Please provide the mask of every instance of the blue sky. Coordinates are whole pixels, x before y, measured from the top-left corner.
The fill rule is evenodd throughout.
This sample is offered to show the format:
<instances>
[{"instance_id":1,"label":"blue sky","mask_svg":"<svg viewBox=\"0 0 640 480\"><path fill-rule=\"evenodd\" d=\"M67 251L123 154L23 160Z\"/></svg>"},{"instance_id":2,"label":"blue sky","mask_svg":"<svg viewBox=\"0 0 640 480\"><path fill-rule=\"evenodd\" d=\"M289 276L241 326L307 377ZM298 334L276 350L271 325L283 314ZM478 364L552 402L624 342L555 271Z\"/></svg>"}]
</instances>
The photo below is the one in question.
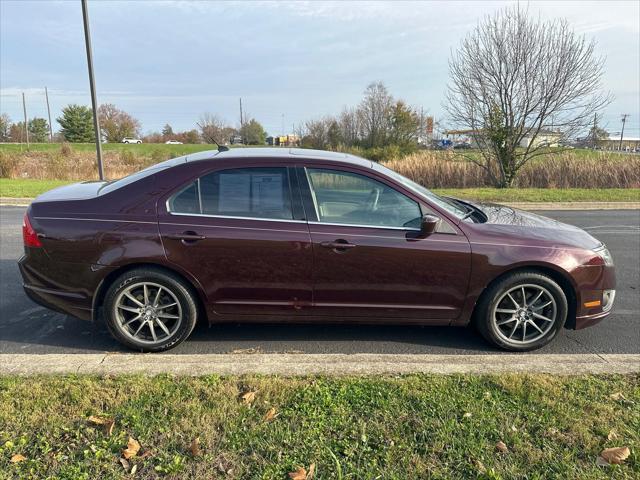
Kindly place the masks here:
<instances>
[{"instance_id":1,"label":"blue sky","mask_svg":"<svg viewBox=\"0 0 640 480\"><path fill-rule=\"evenodd\" d=\"M176 129L192 129L202 112L213 112L232 124L239 123L238 98L242 97L245 111L262 122L269 133L280 134L284 114L285 131L309 118L339 112L344 106L358 103L366 86L375 79L385 82L393 94L443 120L442 104L447 82L447 60L450 52L481 18L513 2L276 2L215 2L149 1L125 2L89 0L89 7L99 103L114 103L141 120L144 132L161 129L168 122ZM68 103L90 104L80 1L22 1L0 0L0 109L16 121L22 118L21 92L25 91L29 117L46 115L44 86L48 86L53 118ZM605 85L617 98L606 110L604 121L610 132L620 131L620 113L631 114L624 132L640 137L640 2L538 2L519 3L542 18L567 17L577 32L598 41L597 53L607 56Z\"/></svg>"}]
</instances>

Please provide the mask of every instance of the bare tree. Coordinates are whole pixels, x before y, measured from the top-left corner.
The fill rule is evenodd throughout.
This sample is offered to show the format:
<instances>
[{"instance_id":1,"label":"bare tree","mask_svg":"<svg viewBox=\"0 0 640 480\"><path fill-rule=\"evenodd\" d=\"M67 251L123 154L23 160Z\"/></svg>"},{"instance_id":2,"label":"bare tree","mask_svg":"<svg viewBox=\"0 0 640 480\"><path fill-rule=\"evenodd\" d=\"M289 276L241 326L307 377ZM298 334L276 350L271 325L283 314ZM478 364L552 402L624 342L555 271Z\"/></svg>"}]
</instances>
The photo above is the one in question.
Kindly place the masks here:
<instances>
[{"instance_id":1,"label":"bare tree","mask_svg":"<svg viewBox=\"0 0 640 480\"><path fill-rule=\"evenodd\" d=\"M224 144L227 139L224 138L225 134L225 122L216 115L209 113L203 113L197 123L200 130L200 135L205 143L216 144Z\"/></svg>"},{"instance_id":2,"label":"bare tree","mask_svg":"<svg viewBox=\"0 0 640 480\"><path fill-rule=\"evenodd\" d=\"M136 137L139 135L141 126L139 121L126 112L119 109L113 104L101 104L98 109L98 115L100 122L100 128L102 136L107 142L114 143L120 142L124 137Z\"/></svg>"},{"instance_id":3,"label":"bare tree","mask_svg":"<svg viewBox=\"0 0 640 480\"><path fill-rule=\"evenodd\" d=\"M445 108L456 126L469 129L475 142L480 148L481 156L466 155L468 159L485 169L496 186L510 188L520 168L537 155L545 153L551 142L560 143L586 130L595 113L611 102L611 95L602 91L604 58L594 55L595 43L575 34L565 20L546 21L532 18L518 7L512 7L486 18L467 36L449 61L450 81Z\"/></svg>"},{"instance_id":4,"label":"bare tree","mask_svg":"<svg viewBox=\"0 0 640 480\"><path fill-rule=\"evenodd\" d=\"M358 114L357 109L353 108L344 108L338 119L338 124L343 142L347 145L354 145L359 141L361 128L360 121L360 117Z\"/></svg>"},{"instance_id":5,"label":"bare tree","mask_svg":"<svg viewBox=\"0 0 640 480\"><path fill-rule=\"evenodd\" d=\"M360 120L361 133L366 147L374 147L383 146L386 142L391 120L391 112L394 99L382 82L374 82L369 85L365 91L363 99L358 109Z\"/></svg>"}]
</instances>

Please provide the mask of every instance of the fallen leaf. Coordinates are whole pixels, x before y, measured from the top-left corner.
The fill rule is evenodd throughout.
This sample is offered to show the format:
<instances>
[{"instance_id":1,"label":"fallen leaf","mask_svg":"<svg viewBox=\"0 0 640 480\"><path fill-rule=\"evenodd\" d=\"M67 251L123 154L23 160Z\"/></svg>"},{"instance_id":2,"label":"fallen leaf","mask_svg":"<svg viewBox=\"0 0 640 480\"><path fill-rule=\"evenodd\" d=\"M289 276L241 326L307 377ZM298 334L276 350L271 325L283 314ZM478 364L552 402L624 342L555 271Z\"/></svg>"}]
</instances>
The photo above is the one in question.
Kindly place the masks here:
<instances>
[{"instance_id":1,"label":"fallen leaf","mask_svg":"<svg viewBox=\"0 0 640 480\"><path fill-rule=\"evenodd\" d=\"M242 399L245 404L249 404L250 405L255 399L255 398L257 391L248 391L241 395Z\"/></svg>"},{"instance_id":2,"label":"fallen leaf","mask_svg":"<svg viewBox=\"0 0 640 480\"><path fill-rule=\"evenodd\" d=\"M139 451L141 447L139 443L134 438L130 437L127 444L127 448L122 451L122 454L125 459L128 459L133 457L136 456Z\"/></svg>"},{"instance_id":3,"label":"fallen leaf","mask_svg":"<svg viewBox=\"0 0 640 480\"><path fill-rule=\"evenodd\" d=\"M496 450L502 453L506 453L508 452L508 448L506 444L504 442L500 441L498 441L495 446Z\"/></svg>"},{"instance_id":4,"label":"fallen leaf","mask_svg":"<svg viewBox=\"0 0 640 480\"><path fill-rule=\"evenodd\" d=\"M475 467L480 474L485 474L486 472L486 468L482 462L480 460L476 459L472 459L472 462Z\"/></svg>"},{"instance_id":5,"label":"fallen leaf","mask_svg":"<svg viewBox=\"0 0 640 480\"><path fill-rule=\"evenodd\" d=\"M468 418L472 417L472 413L468 412L467 412L463 414L463 418Z\"/></svg>"},{"instance_id":6,"label":"fallen leaf","mask_svg":"<svg viewBox=\"0 0 640 480\"><path fill-rule=\"evenodd\" d=\"M314 476L315 472L315 463L311 463L309 470L306 477L306 480L312 480Z\"/></svg>"},{"instance_id":7,"label":"fallen leaf","mask_svg":"<svg viewBox=\"0 0 640 480\"><path fill-rule=\"evenodd\" d=\"M601 458L609 464L621 464L630 454L630 449L627 447L615 447L604 449L600 454L599 459Z\"/></svg>"},{"instance_id":8,"label":"fallen leaf","mask_svg":"<svg viewBox=\"0 0 640 480\"><path fill-rule=\"evenodd\" d=\"M274 419L275 418L277 414L276 409L275 407L271 407L266 413L263 418L264 421L270 421Z\"/></svg>"},{"instance_id":9,"label":"fallen leaf","mask_svg":"<svg viewBox=\"0 0 640 480\"><path fill-rule=\"evenodd\" d=\"M105 419L92 415L88 417L88 421L93 424L98 425L105 425L105 424L107 421L107 419Z\"/></svg>"},{"instance_id":10,"label":"fallen leaf","mask_svg":"<svg viewBox=\"0 0 640 480\"><path fill-rule=\"evenodd\" d=\"M153 454L151 450L145 450L145 452L140 455L139 458L145 458L153 456Z\"/></svg>"},{"instance_id":11,"label":"fallen leaf","mask_svg":"<svg viewBox=\"0 0 640 480\"><path fill-rule=\"evenodd\" d=\"M137 469L137 464L134 464L132 468L131 469L130 474L133 475L136 473Z\"/></svg>"},{"instance_id":12,"label":"fallen leaf","mask_svg":"<svg viewBox=\"0 0 640 480\"><path fill-rule=\"evenodd\" d=\"M618 436L615 430L611 429L609 433L608 432L607 438L609 441L614 440L618 438Z\"/></svg>"},{"instance_id":13,"label":"fallen leaf","mask_svg":"<svg viewBox=\"0 0 640 480\"><path fill-rule=\"evenodd\" d=\"M120 458L119 460L124 470L128 472L130 468L130 465L128 461L124 458Z\"/></svg>"},{"instance_id":14,"label":"fallen leaf","mask_svg":"<svg viewBox=\"0 0 640 480\"><path fill-rule=\"evenodd\" d=\"M105 423L104 428L105 426L105 431L108 436L111 436L115 425L115 421L114 419L110 419L109 421Z\"/></svg>"},{"instance_id":15,"label":"fallen leaf","mask_svg":"<svg viewBox=\"0 0 640 480\"><path fill-rule=\"evenodd\" d=\"M617 401L622 400L626 400L626 398L623 394L622 392L615 392L609 396L612 400Z\"/></svg>"},{"instance_id":16,"label":"fallen leaf","mask_svg":"<svg viewBox=\"0 0 640 480\"><path fill-rule=\"evenodd\" d=\"M201 455L200 442L200 441L199 437L195 437L197 438L194 438L190 445L190 449L191 453L194 457L199 456Z\"/></svg>"},{"instance_id":17,"label":"fallen leaf","mask_svg":"<svg viewBox=\"0 0 640 480\"><path fill-rule=\"evenodd\" d=\"M10 462L11 463L18 463L26 460L26 457L20 454L15 454L11 457Z\"/></svg>"},{"instance_id":18,"label":"fallen leaf","mask_svg":"<svg viewBox=\"0 0 640 480\"><path fill-rule=\"evenodd\" d=\"M289 478L292 480L306 480L307 474L307 470L303 467L299 466L295 471L288 473Z\"/></svg>"}]
</instances>

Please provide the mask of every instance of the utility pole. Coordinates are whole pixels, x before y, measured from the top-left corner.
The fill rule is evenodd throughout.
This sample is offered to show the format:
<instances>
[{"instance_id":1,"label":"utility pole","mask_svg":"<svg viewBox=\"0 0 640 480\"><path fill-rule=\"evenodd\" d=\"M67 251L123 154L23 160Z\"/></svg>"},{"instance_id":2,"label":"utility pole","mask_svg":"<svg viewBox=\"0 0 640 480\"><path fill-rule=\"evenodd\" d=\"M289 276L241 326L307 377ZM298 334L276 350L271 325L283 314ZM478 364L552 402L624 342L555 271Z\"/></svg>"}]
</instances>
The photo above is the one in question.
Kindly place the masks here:
<instances>
[{"instance_id":1,"label":"utility pole","mask_svg":"<svg viewBox=\"0 0 640 480\"><path fill-rule=\"evenodd\" d=\"M242 129L244 123L243 118L242 102L242 98L239 99L240 111L240 125Z\"/></svg>"},{"instance_id":2,"label":"utility pole","mask_svg":"<svg viewBox=\"0 0 640 480\"><path fill-rule=\"evenodd\" d=\"M24 115L24 123L25 133L26 137L27 149L29 149L29 138L28 125L27 118L26 105L24 92L22 92L23 111Z\"/></svg>"},{"instance_id":3,"label":"utility pole","mask_svg":"<svg viewBox=\"0 0 640 480\"><path fill-rule=\"evenodd\" d=\"M96 148L98 167L99 179L104 181L104 173L102 159L101 138L97 108L97 101L95 83L90 33L88 15L87 0L81 0L82 8L86 51L89 77L91 94L94 125L96 144Z\"/></svg>"},{"instance_id":4,"label":"utility pole","mask_svg":"<svg viewBox=\"0 0 640 480\"><path fill-rule=\"evenodd\" d=\"M594 116L594 120L592 134L592 148L594 149L596 148L597 136L597 113L595 113Z\"/></svg>"},{"instance_id":5,"label":"utility pole","mask_svg":"<svg viewBox=\"0 0 640 480\"><path fill-rule=\"evenodd\" d=\"M622 128L620 136L619 145L619 151L623 150L622 149L622 144L624 131L626 120L629 115L627 114L622 114Z\"/></svg>"},{"instance_id":6,"label":"utility pole","mask_svg":"<svg viewBox=\"0 0 640 480\"><path fill-rule=\"evenodd\" d=\"M285 135L284 132L285 116L283 112L282 114L282 124L281 131L282 131L281 135L283 136Z\"/></svg>"},{"instance_id":7,"label":"utility pole","mask_svg":"<svg viewBox=\"0 0 640 480\"><path fill-rule=\"evenodd\" d=\"M48 93L47 87L45 85L45 93L47 106L49 125L49 141L52 142L53 140L52 128L51 115L49 102Z\"/></svg>"}]
</instances>

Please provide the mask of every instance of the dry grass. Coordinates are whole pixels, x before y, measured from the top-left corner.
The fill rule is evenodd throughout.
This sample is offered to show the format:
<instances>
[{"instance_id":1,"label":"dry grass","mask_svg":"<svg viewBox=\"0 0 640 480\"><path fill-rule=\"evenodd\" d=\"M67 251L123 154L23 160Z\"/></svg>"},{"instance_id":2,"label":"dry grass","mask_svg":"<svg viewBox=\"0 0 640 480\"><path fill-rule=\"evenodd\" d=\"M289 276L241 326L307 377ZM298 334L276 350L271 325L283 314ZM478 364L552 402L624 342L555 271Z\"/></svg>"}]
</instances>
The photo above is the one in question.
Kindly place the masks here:
<instances>
[{"instance_id":1,"label":"dry grass","mask_svg":"<svg viewBox=\"0 0 640 480\"><path fill-rule=\"evenodd\" d=\"M572 152L564 152L533 160L522 169L515 185L521 188L640 188L640 156L630 155L622 157L618 154L602 152L595 156L585 157ZM484 170L470 162L457 159L454 153L425 151L410 155L402 159L386 162L386 166L429 188L472 188L490 186L491 184Z\"/></svg>"},{"instance_id":2,"label":"dry grass","mask_svg":"<svg viewBox=\"0 0 640 480\"><path fill-rule=\"evenodd\" d=\"M561 153L552 153L534 160L523 168L515 186L522 188L640 188L640 155L622 155L614 153L569 151ZM95 153L77 150L66 145L56 150L23 152L0 151L0 177L6 178L45 179L77 181L97 179ZM461 159L450 151L424 151L395 160L389 161L385 165L417 182L430 188L473 188L491 186L489 179L481 168L470 162ZM124 149L117 151L108 151L104 153L105 174L108 179L120 178L150 165L174 156L171 152L160 148L143 153Z\"/></svg>"}]
</instances>

